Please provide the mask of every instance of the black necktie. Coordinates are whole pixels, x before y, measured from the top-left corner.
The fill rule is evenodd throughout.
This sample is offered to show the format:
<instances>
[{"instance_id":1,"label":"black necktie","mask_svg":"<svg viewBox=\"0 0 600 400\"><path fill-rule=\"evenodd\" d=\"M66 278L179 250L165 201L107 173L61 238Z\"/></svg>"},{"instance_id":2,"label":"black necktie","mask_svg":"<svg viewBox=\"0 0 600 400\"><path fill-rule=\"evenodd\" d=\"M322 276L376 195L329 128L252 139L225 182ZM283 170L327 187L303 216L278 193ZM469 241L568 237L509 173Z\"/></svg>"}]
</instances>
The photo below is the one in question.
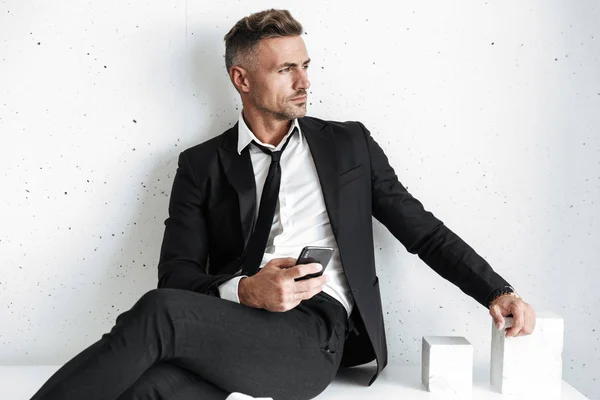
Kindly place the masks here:
<instances>
[{"instance_id":1,"label":"black necktie","mask_svg":"<svg viewBox=\"0 0 600 400\"><path fill-rule=\"evenodd\" d=\"M266 246L271 229L277 203L281 179L281 167L279 162L283 151L296 131L295 127L293 131L289 136L281 149L277 151L273 151L255 142L254 144L265 153L271 155L271 162L263 190L261 196L259 211L254 230L249 240L243 265L242 272L243 275L251 276L258 271L265 252Z\"/></svg>"}]
</instances>

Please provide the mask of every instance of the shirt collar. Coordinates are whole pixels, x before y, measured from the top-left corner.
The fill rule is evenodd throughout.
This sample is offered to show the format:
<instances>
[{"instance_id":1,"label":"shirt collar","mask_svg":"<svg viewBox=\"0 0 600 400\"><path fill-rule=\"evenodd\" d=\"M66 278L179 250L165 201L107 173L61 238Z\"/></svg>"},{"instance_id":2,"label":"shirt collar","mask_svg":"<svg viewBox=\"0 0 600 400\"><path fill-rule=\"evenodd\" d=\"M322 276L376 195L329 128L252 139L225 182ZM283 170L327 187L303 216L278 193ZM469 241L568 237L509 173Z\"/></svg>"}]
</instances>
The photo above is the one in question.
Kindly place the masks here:
<instances>
[{"instance_id":1,"label":"shirt collar","mask_svg":"<svg viewBox=\"0 0 600 400\"><path fill-rule=\"evenodd\" d=\"M240 111L238 127L238 144L237 148L238 154L241 154L244 149L253 141L255 141L260 144L273 150L276 150L282 146L285 142L287 138L292 132L295 127L297 128L298 132L297 138L300 143L302 142L302 136L299 124L297 118L294 119L287 133L283 138L280 143L276 146L270 144L266 144L262 142L258 139L256 137L246 124L243 116L242 111Z\"/></svg>"}]
</instances>

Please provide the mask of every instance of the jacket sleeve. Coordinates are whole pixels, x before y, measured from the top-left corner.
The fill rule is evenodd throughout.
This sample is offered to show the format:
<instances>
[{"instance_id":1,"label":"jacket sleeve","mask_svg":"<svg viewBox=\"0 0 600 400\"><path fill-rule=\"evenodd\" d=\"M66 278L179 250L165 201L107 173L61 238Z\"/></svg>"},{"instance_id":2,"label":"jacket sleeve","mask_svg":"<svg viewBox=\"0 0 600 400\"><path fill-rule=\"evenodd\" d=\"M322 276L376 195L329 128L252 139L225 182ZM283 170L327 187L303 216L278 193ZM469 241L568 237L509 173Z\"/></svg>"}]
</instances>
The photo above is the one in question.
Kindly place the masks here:
<instances>
[{"instance_id":1,"label":"jacket sleeve","mask_svg":"<svg viewBox=\"0 0 600 400\"><path fill-rule=\"evenodd\" d=\"M509 285L494 269L464 241L447 227L429 211L425 210L421 202L412 196L399 181L385 154L362 123L358 122L363 131L367 142L371 165L372 195L372 215L385 226L404 246L411 254L416 254L429 266L441 276L456 285L465 293L487 308L487 299L493 290Z\"/></svg>"},{"instance_id":2,"label":"jacket sleeve","mask_svg":"<svg viewBox=\"0 0 600 400\"><path fill-rule=\"evenodd\" d=\"M157 288L174 288L183 289L215 296L219 296L218 286L234 276L229 274L217 275L210 275L206 274L209 249L209 241L202 204L203 200L200 188L194 177L185 151L179 155L178 166L172 188L168 210L169 216L165 221L165 229L159 259Z\"/></svg>"}]
</instances>

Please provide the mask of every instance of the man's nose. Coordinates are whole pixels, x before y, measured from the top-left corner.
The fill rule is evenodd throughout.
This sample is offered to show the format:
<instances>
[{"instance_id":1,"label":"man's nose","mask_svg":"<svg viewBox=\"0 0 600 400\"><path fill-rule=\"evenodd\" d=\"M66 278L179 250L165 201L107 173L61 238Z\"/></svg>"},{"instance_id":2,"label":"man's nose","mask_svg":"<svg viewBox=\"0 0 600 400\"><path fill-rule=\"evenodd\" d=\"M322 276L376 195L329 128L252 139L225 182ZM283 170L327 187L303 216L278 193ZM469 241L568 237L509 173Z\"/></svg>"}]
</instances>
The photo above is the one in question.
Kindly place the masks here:
<instances>
[{"instance_id":1,"label":"man's nose","mask_svg":"<svg viewBox=\"0 0 600 400\"><path fill-rule=\"evenodd\" d=\"M308 75L306 70L300 70L300 71L297 78L295 88L296 90L301 89L308 89L310 86L310 82L308 79Z\"/></svg>"}]
</instances>

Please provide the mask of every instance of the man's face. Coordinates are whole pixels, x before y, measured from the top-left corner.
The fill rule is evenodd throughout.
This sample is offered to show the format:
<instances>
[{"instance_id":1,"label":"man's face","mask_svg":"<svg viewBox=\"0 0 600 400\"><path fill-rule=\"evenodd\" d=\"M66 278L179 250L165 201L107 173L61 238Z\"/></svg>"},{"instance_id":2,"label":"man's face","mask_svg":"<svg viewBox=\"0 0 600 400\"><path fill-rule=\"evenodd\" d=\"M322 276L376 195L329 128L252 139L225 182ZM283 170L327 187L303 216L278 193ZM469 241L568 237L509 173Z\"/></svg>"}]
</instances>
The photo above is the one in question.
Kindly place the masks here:
<instances>
[{"instance_id":1,"label":"man's face","mask_svg":"<svg viewBox=\"0 0 600 400\"><path fill-rule=\"evenodd\" d=\"M270 38L261 40L257 50L258 64L257 69L248 73L249 84L249 99L253 106L259 110L279 120L290 120L302 117L306 114L307 91L310 86L307 75L308 64L310 62L304 42L301 36L285 37Z\"/></svg>"}]
</instances>

